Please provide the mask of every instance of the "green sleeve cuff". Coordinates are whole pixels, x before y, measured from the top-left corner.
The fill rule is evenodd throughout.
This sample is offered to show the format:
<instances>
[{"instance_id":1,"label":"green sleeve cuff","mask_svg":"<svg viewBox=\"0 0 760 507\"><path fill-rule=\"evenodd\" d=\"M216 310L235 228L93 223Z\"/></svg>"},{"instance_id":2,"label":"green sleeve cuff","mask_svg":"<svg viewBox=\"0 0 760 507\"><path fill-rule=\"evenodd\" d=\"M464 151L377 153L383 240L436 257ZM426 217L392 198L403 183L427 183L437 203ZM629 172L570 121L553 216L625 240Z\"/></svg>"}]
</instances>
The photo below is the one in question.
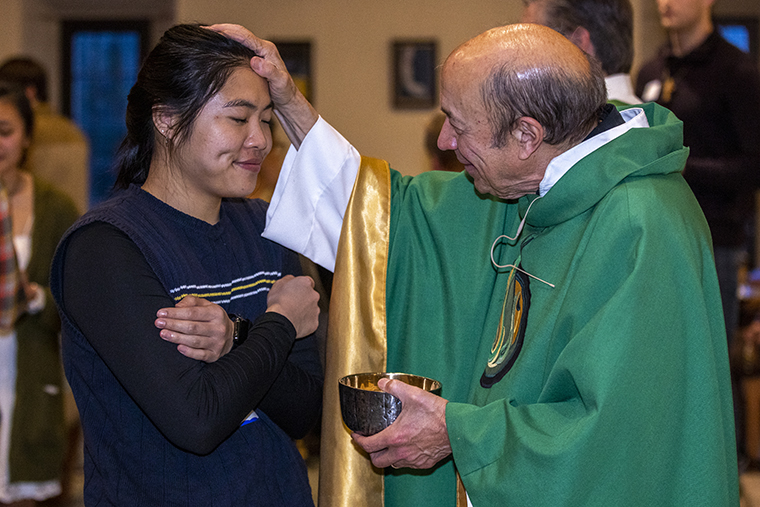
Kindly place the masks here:
<instances>
[{"instance_id":1,"label":"green sleeve cuff","mask_svg":"<svg viewBox=\"0 0 760 507\"><path fill-rule=\"evenodd\" d=\"M446 422L453 456L456 467L462 477L480 469L496 461L503 452L503 447L497 443L493 445L487 444L488 436L483 430L489 428L487 410L481 407L469 404L449 402L446 409Z\"/></svg>"}]
</instances>

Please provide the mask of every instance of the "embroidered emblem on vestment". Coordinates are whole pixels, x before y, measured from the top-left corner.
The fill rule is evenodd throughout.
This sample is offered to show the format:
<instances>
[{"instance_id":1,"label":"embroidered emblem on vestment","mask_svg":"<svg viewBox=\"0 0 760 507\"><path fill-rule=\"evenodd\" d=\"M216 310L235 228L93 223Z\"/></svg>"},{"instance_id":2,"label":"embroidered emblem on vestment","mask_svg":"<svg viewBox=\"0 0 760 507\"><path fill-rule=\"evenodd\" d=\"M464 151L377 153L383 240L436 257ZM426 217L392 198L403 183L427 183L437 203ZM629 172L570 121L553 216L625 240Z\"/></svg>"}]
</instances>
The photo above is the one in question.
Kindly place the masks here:
<instances>
[{"instance_id":1,"label":"embroidered emblem on vestment","mask_svg":"<svg viewBox=\"0 0 760 507\"><path fill-rule=\"evenodd\" d=\"M522 348L524 337L530 298L529 277L514 268L510 275L500 318L500 323L485 370L481 378L481 387L489 388L500 381L513 366Z\"/></svg>"}]
</instances>

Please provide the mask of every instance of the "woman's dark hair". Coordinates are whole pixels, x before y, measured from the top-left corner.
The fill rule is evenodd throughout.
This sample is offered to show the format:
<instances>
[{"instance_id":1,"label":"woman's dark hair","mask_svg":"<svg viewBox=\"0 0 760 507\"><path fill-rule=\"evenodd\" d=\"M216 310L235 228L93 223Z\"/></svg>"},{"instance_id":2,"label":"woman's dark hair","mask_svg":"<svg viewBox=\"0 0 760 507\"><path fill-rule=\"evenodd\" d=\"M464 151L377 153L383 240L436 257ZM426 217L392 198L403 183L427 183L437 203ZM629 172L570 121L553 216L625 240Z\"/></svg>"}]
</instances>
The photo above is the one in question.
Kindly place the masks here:
<instances>
[{"instance_id":1,"label":"woman's dark hair","mask_svg":"<svg viewBox=\"0 0 760 507\"><path fill-rule=\"evenodd\" d=\"M33 87L35 91L36 97L40 102L48 102L48 85L47 74L43 66L35 60L25 57L19 57L6 60L0 67L0 81L7 82L22 88Z\"/></svg>"},{"instance_id":2,"label":"woman's dark hair","mask_svg":"<svg viewBox=\"0 0 760 507\"><path fill-rule=\"evenodd\" d=\"M167 137L170 152L186 139L195 120L203 107L224 85L235 67L247 66L255 53L243 45L216 32L193 25L183 24L168 29L143 63L136 82L129 93L126 115L127 134L117 153L116 167L118 173L114 188L126 188L132 183L141 184L146 180L154 151L154 135L153 112L157 106L175 117L171 138Z\"/></svg>"},{"instance_id":3,"label":"woman's dark hair","mask_svg":"<svg viewBox=\"0 0 760 507\"><path fill-rule=\"evenodd\" d=\"M0 81L0 100L5 100L13 105L19 113L22 119L26 136L31 140L34 127L34 116L32 108L23 88L17 85L8 82Z\"/></svg>"}]
</instances>

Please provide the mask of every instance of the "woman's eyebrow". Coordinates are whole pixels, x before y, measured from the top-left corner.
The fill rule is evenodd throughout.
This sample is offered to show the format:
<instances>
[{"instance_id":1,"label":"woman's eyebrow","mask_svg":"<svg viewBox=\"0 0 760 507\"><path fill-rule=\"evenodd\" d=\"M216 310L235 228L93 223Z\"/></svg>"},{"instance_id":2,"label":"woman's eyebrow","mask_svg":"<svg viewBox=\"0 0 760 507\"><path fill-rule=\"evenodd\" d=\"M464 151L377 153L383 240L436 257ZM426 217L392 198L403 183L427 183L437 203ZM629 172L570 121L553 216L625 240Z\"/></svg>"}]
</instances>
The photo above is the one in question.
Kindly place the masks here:
<instances>
[{"instance_id":1,"label":"woman's eyebrow","mask_svg":"<svg viewBox=\"0 0 760 507\"><path fill-rule=\"evenodd\" d=\"M258 106L249 101L242 99L236 99L231 101L230 101L223 105L223 109L224 108L245 107L253 110L257 110ZM262 110L270 109L274 109L274 104L272 100Z\"/></svg>"}]
</instances>

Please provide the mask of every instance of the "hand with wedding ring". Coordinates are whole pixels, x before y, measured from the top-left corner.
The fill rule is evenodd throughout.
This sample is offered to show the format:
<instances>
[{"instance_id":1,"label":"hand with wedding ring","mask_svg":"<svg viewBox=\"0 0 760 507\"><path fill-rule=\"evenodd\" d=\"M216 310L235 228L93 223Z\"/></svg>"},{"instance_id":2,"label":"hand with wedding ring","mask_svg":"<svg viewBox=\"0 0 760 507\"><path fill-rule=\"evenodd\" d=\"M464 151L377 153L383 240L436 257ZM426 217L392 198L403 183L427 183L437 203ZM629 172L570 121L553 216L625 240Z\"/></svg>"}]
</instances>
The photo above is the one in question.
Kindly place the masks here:
<instances>
[{"instance_id":1,"label":"hand with wedding ring","mask_svg":"<svg viewBox=\"0 0 760 507\"><path fill-rule=\"evenodd\" d=\"M408 385L398 380L384 379L379 380L378 385L380 389L397 397L402 401L403 409L395 421L383 431L371 436L362 436L353 432L352 437L370 456L373 465L379 468L389 467L398 468L406 467L420 469L430 468L443 459L450 455L452 451L448 435L445 415L447 400L422 389Z\"/></svg>"}]
</instances>

